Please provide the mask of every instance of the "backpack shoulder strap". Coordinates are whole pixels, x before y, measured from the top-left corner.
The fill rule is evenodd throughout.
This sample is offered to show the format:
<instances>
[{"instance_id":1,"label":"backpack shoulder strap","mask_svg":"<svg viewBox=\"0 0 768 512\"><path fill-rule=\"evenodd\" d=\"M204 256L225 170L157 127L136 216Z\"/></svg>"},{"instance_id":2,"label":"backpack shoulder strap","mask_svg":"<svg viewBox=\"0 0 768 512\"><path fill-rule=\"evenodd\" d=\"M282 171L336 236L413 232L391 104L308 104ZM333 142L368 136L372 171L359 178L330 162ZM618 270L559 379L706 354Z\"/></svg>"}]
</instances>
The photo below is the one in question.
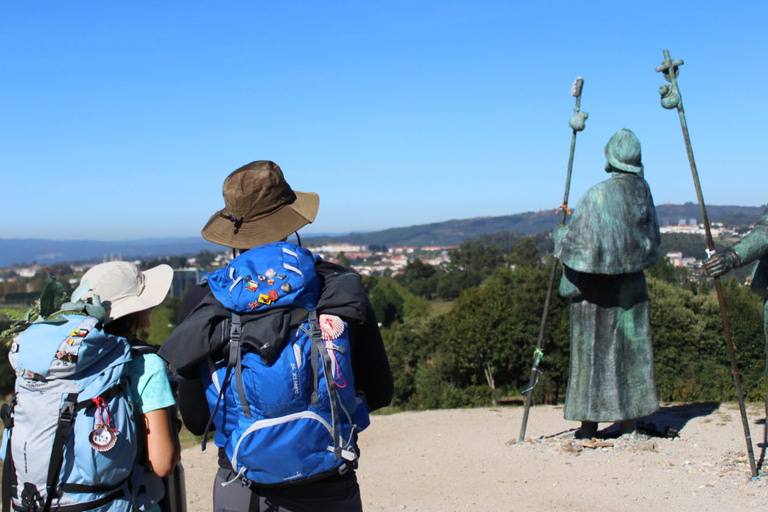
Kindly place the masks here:
<instances>
[{"instance_id":1,"label":"backpack shoulder strap","mask_svg":"<svg viewBox=\"0 0 768 512\"><path fill-rule=\"evenodd\" d=\"M47 496L43 512L50 512L53 499L56 494L56 488L58 484L59 475L63 461L63 453L75 415L78 393L71 393L66 396L59 412L59 419L54 439L50 464L49 464L46 487L47 487Z\"/></svg>"},{"instance_id":2,"label":"backpack shoulder strap","mask_svg":"<svg viewBox=\"0 0 768 512\"><path fill-rule=\"evenodd\" d=\"M16 472L11 449L11 438L13 430L13 404L15 401L10 405L5 403L0 410L0 416L8 434L6 449L4 456L2 480L2 512L11 512L11 499L15 494L17 485Z\"/></svg>"},{"instance_id":3,"label":"backpack shoulder strap","mask_svg":"<svg viewBox=\"0 0 768 512\"><path fill-rule=\"evenodd\" d=\"M242 329L241 316L233 311L231 318L231 322L229 346L228 372L234 367L236 386L242 411L245 417L249 418L252 417L247 399L245 395L244 385L242 379L242 353L241 349Z\"/></svg>"},{"instance_id":4,"label":"backpack shoulder strap","mask_svg":"<svg viewBox=\"0 0 768 512\"><path fill-rule=\"evenodd\" d=\"M158 354L159 347L153 345L147 344L139 344L137 345L131 345L131 353L140 355L149 354Z\"/></svg>"}]
</instances>

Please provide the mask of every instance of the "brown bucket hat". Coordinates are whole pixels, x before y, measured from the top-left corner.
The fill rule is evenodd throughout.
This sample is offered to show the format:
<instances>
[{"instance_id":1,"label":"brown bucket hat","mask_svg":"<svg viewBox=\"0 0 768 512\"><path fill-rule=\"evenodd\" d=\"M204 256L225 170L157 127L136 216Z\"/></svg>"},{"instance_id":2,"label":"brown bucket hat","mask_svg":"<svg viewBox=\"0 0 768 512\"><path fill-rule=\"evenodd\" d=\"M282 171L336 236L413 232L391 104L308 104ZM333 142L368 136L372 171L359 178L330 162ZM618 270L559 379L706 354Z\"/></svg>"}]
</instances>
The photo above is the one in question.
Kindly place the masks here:
<instances>
[{"instance_id":1,"label":"brown bucket hat","mask_svg":"<svg viewBox=\"0 0 768 512\"><path fill-rule=\"evenodd\" d=\"M302 227L314 221L319 207L319 194L294 191L287 183L279 166L271 161L254 161L232 172L225 180L223 186L223 193L225 208L215 213L202 230L202 236L208 241L232 248L246 249L282 240Z\"/></svg>"}]
</instances>

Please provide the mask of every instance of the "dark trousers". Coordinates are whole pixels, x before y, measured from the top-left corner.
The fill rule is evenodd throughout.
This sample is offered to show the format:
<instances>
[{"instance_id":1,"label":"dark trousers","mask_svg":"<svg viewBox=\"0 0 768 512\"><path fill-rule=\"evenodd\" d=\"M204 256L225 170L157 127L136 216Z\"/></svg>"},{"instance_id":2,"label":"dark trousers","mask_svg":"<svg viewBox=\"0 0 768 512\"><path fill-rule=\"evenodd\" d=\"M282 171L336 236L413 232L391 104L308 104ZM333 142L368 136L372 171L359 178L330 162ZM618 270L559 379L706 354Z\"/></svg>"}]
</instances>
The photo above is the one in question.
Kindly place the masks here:
<instances>
[{"instance_id":1,"label":"dark trousers","mask_svg":"<svg viewBox=\"0 0 768 512\"><path fill-rule=\"evenodd\" d=\"M362 504L358 485L354 471L312 482L268 489L264 488L254 491L240 480L232 481L236 475L232 470L219 468L214 482L213 497L214 512L362 512Z\"/></svg>"}]
</instances>

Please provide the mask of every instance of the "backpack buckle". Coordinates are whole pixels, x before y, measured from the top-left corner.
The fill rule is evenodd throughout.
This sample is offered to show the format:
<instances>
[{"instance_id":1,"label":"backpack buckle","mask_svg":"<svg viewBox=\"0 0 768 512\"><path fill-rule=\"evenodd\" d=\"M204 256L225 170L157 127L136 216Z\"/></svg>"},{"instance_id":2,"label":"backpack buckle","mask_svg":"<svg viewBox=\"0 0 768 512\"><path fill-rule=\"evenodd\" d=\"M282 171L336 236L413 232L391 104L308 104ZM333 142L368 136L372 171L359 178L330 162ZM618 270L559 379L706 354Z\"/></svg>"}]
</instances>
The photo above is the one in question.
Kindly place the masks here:
<instances>
[{"instance_id":1,"label":"backpack buckle","mask_svg":"<svg viewBox=\"0 0 768 512\"><path fill-rule=\"evenodd\" d=\"M74 418L76 410L76 394L74 399L70 394L65 400L61 407L60 412L59 420L63 423L71 423Z\"/></svg>"}]
</instances>

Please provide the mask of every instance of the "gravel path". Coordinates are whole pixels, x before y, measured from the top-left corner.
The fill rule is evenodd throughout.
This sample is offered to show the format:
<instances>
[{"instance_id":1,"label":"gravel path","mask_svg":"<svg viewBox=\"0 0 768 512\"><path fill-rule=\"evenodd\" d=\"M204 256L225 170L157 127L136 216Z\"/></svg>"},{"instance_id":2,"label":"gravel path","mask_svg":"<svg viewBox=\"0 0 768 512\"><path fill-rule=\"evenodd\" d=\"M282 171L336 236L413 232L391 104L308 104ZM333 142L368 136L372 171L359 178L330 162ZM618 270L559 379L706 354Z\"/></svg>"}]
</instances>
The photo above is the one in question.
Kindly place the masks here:
<instances>
[{"instance_id":1,"label":"gravel path","mask_svg":"<svg viewBox=\"0 0 768 512\"><path fill-rule=\"evenodd\" d=\"M693 404L667 406L641 423L646 432L657 430L658 434L637 439L611 438L610 433L594 442L573 439L576 423L562 420L562 407L540 406L532 408L525 443L517 444L523 410L517 407L425 411L373 416L372 426L361 435L362 457L358 474L366 511L452 512L547 511L578 512L600 510L627 511L742 511L762 509L768 504L768 467L765 479L751 480L742 425L736 404ZM211 486L216 467L215 446L202 453L197 446L183 451L187 480L189 512L211 511ZM765 415L761 403L748 406L756 459L761 462ZM666 428L677 430L679 438L663 437Z\"/></svg>"}]
</instances>

